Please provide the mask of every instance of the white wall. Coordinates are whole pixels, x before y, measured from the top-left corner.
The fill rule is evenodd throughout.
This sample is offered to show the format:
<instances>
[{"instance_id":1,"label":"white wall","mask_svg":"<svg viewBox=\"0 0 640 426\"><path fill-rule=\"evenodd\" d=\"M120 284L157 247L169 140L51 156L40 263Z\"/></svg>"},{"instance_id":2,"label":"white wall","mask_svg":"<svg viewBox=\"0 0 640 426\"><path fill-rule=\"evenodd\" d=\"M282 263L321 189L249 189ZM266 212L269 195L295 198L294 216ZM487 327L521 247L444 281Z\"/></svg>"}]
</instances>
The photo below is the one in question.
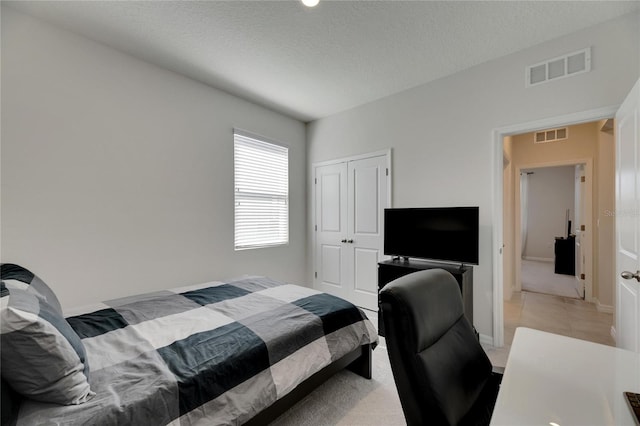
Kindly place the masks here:
<instances>
[{"instance_id":1,"label":"white wall","mask_svg":"<svg viewBox=\"0 0 640 426\"><path fill-rule=\"evenodd\" d=\"M515 286L515 277L514 248L515 240L514 229L515 225L514 208L514 197L515 195L513 190L514 180L513 176L515 172L512 157L512 153L513 141L511 136L506 136L503 141L503 230L502 234L503 248L503 300L511 300Z\"/></svg>"},{"instance_id":2,"label":"white wall","mask_svg":"<svg viewBox=\"0 0 640 426\"><path fill-rule=\"evenodd\" d=\"M2 6L1 234L2 261L19 263L31 269L53 287L65 307L141 292L234 277L243 274L260 274L304 284L306 255L306 171L305 124L149 64ZM285 247L234 252L233 245L233 127L245 129L290 145L290 244Z\"/></svg>"},{"instance_id":3,"label":"white wall","mask_svg":"<svg viewBox=\"0 0 640 426\"><path fill-rule=\"evenodd\" d=\"M555 237L567 237L566 211L569 210L569 219L574 225L575 166L563 166L561 167L548 167L522 171L523 173L532 172L528 177L527 230L527 235L524 253L524 258L553 261L555 256L554 251Z\"/></svg>"},{"instance_id":4,"label":"white wall","mask_svg":"<svg viewBox=\"0 0 640 426\"><path fill-rule=\"evenodd\" d=\"M389 148L393 148L393 206L399 206L480 205L480 265L474 268L474 322L481 335L492 338L493 304L492 253L498 250L492 247L493 210L492 191L492 173L503 165L493 165L493 130L499 128L565 114L619 104L639 76L640 17L633 14L475 67L442 79L312 123L307 128L309 163ZM538 62L587 47L592 45L592 72L525 89L525 66Z\"/></svg>"}]
</instances>

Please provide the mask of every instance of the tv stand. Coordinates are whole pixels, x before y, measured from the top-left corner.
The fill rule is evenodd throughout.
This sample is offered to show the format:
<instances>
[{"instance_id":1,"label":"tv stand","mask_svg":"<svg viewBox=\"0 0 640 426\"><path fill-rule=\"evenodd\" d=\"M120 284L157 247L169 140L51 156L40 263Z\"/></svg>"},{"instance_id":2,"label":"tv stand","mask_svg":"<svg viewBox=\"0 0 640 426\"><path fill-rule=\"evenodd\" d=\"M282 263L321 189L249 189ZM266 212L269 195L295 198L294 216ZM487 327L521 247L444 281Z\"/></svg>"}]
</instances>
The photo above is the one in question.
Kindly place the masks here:
<instances>
[{"instance_id":1,"label":"tv stand","mask_svg":"<svg viewBox=\"0 0 640 426\"><path fill-rule=\"evenodd\" d=\"M378 263L378 292L388 283L400 277L417 271L438 268L444 269L452 274L458 283L462 296L464 308L464 314L473 326L473 269L471 266L423 261L405 258L401 261L400 257ZM382 316L382 312L379 308L378 315L378 334L384 337L384 325Z\"/></svg>"}]
</instances>

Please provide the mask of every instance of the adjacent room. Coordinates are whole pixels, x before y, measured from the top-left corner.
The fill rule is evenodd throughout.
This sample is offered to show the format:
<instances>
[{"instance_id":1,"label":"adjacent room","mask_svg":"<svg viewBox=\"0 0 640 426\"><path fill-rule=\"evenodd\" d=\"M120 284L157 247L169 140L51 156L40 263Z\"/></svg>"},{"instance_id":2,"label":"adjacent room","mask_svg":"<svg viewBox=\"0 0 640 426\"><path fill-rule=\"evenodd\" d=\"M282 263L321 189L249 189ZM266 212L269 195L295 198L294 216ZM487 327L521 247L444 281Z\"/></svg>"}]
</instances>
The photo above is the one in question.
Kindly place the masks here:
<instances>
[{"instance_id":1,"label":"adjacent room","mask_svg":"<svg viewBox=\"0 0 640 426\"><path fill-rule=\"evenodd\" d=\"M609 213L615 204L615 145L613 131L614 119L602 120L515 135L505 139L504 194L505 237L506 253L504 267L505 348L509 347L517 326L526 326L543 329L564 335L615 346L615 340L611 331L615 329L614 304L614 258L615 242L614 219Z\"/></svg>"},{"instance_id":2,"label":"adjacent room","mask_svg":"<svg viewBox=\"0 0 640 426\"><path fill-rule=\"evenodd\" d=\"M306 0L262 1L1 1L0 206L2 425L63 424L182 424L315 425L494 424L633 423L627 401L640 393L640 220L640 156L640 3L635 1L549 2ZM517 396L536 394L520 405Z\"/></svg>"}]
</instances>

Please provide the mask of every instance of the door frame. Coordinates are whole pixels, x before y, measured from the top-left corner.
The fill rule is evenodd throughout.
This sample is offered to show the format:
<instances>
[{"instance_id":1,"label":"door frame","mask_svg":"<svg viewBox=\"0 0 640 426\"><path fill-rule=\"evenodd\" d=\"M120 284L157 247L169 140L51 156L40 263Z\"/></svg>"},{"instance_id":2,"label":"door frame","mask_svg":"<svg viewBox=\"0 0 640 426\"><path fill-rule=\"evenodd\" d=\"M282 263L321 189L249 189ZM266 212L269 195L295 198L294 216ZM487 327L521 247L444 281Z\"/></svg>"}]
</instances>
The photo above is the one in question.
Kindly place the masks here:
<instances>
[{"instance_id":1,"label":"door frame","mask_svg":"<svg viewBox=\"0 0 640 426\"><path fill-rule=\"evenodd\" d=\"M311 199L311 216L312 250L311 254L312 256L311 269L312 288L315 288L317 278L314 272L318 270L316 252L317 234L314 228L317 226L316 209L316 191L317 185L315 184L316 174L316 169L323 166L332 165L345 162L354 161L370 158L384 156L386 157L386 167L388 171L386 176L387 182L387 198L386 202L389 207L392 207L392 148L356 155L311 163L312 170L311 183L312 188Z\"/></svg>"},{"instance_id":2,"label":"door frame","mask_svg":"<svg viewBox=\"0 0 640 426\"><path fill-rule=\"evenodd\" d=\"M493 337L492 346L501 348L504 344L503 280L503 253L502 245L504 240L503 231L504 220L503 215L503 141L504 137L523 133L527 133L543 129L569 126L613 117L621 105L613 105L605 107L547 118L493 129L492 182L493 217L492 244L493 299Z\"/></svg>"},{"instance_id":3,"label":"door frame","mask_svg":"<svg viewBox=\"0 0 640 426\"><path fill-rule=\"evenodd\" d=\"M514 291L521 291L521 262L517 260L520 259L521 235L521 209L520 174L523 169L534 169L550 167L585 165L586 191L584 203L587 207L584 213L584 222L589 224L593 223L593 160L590 158L581 159L581 158L574 159L562 160L528 164L516 167L514 171L514 234L513 260L515 263L514 273L515 285ZM585 264L585 269L590 273L584 283L584 301L593 302L592 292L593 276L593 232L595 231L592 228L585 239L588 249ZM574 223L574 227L579 224Z\"/></svg>"}]
</instances>

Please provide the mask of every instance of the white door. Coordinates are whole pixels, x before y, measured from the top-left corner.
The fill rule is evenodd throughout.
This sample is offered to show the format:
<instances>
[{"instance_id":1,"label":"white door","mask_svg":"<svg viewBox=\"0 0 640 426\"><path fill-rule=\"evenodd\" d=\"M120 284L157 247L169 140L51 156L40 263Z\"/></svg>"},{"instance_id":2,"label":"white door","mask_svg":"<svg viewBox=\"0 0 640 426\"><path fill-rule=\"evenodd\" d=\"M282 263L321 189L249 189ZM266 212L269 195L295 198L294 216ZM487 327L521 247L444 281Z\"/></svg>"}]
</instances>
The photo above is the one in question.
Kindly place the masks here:
<instances>
[{"instance_id":1,"label":"white door","mask_svg":"<svg viewBox=\"0 0 640 426\"><path fill-rule=\"evenodd\" d=\"M618 347L640 352L640 231L640 114L639 110L640 98L640 79L625 100L616 115L616 209L615 214L616 222L616 338Z\"/></svg>"},{"instance_id":2,"label":"white door","mask_svg":"<svg viewBox=\"0 0 640 426\"><path fill-rule=\"evenodd\" d=\"M348 274L344 261L348 231L347 226L347 189L347 163L339 163L315 168L315 175L316 223L315 228L316 233L315 252L315 286L318 290L344 298L348 298L345 287Z\"/></svg>"},{"instance_id":3,"label":"white door","mask_svg":"<svg viewBox=\"0 0 640 426\"><path fill-rule=\"evenodd\" d=\"M347 161L315 168L315 211L316 215L315 272L315 288L322 291L344 298L359 306L377 311L377 263L383 259L383 228L384 208L389 207L388 159L385 155Z\"/></svg>"},{"instance_id":4,"label":"white door","mask_svg":"<svg viewBox=\"0 0 640 426\"><path fill-rule=\"evenodd\" d=\"M386 157L380 156L348 162L348 229L349 233L347 253L349 257L346 263L354 269L348 272L353 279L352 287L353 291L349 296L354 304L377 311L377 265L383 258L383 229L384 209L387 205L387 196Z\"/></svg>"}]
</instances>

